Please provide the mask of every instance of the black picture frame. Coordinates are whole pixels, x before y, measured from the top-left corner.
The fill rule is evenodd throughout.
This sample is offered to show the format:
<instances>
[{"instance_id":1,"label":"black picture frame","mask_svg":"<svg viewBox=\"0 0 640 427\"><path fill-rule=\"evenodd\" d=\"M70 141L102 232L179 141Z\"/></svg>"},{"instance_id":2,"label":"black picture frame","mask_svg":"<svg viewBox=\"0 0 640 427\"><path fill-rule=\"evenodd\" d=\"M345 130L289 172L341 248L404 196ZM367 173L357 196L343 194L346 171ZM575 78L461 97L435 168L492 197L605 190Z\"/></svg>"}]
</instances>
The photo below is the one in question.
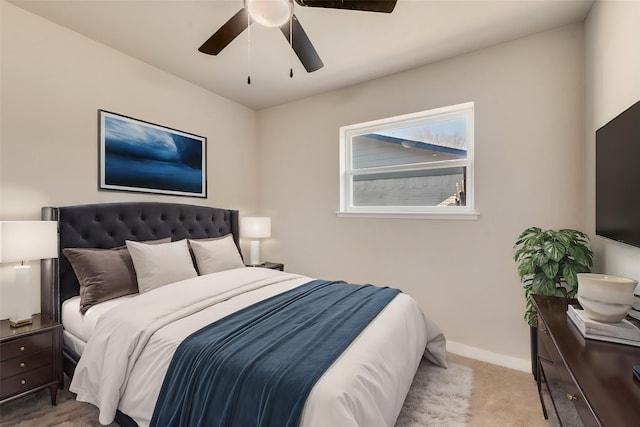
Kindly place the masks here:
<instances>
[{"instance_id":1,"label":"black picture frame","mask_svg":"<svg viewBox=\"0 0 640 427\"><path fill-rule=\"evenodd\" d=\"M207 198L207 138L197 135L104 110L98 110L99 127L99 190L137 192Z\"/></svg>"}]
</instances>

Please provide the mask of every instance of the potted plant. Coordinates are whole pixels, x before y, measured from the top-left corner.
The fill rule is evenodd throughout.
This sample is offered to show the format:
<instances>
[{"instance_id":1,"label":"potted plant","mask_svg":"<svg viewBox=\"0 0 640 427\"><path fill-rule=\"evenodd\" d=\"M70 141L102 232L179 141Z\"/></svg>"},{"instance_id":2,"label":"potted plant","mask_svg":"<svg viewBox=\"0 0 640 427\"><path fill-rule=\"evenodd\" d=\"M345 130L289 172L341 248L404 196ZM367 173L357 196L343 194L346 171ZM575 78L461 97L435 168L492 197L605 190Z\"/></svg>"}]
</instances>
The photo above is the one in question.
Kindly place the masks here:
<instances>
[{"instance_id":1,"label":"potted plant","mask_svg":"<svg viewBox=\"0 0 640 427\"><path fill-rule=\"evenodd\" d=\"M570 229L552 230L543 230L538 227L530 227L523 231L519 236L515 244L516 251L513 259L518 263L518 274L525 291L526 308L524 317L530 326L531 340L532 374L537 378L537 340L537 313L531 297L532 294L566 297L575 297L578 288L577 273L590 272L592 267L593 253L589 245L589 239L587 235L579 231Z\"/></svg>"}]
</instances>

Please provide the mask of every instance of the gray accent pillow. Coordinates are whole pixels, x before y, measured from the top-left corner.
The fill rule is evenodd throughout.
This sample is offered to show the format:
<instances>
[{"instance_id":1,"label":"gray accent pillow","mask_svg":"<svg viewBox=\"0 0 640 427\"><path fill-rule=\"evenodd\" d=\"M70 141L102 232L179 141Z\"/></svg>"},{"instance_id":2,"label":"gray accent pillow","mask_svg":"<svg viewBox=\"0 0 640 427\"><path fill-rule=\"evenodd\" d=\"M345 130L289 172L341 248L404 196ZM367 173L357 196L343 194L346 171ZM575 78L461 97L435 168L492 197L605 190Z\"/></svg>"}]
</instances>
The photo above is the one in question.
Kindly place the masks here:
<instances>
[{"instance_id":1,"label":"gray accent pillow","mask_svg":"<svg viewBox=\"0 0 640 427\"><path fill-rule=\"evenodd\" d=\"M84 314L91 306L110 299L139 292L136 274L131 256L125 245L111 249L83 248L63 248L63 253L69 261L75 273L80 285L80 311ZM148 244L158 244L171 242L171 237L162 239L144 242Z\"/></svg>"},{"instance_id":2,"label":"gray accent pillow","mask_svg":"<svg viewBox=\"0 0 640 427\"><path fill-rule=\"evenodd\" d=\"M244 267L243 261L231 234L221 237L209 239L189 240L188 242L190 247L193 252L196 262L198 273L204 275L226 270Z\"/></svg>"}]
</instances>

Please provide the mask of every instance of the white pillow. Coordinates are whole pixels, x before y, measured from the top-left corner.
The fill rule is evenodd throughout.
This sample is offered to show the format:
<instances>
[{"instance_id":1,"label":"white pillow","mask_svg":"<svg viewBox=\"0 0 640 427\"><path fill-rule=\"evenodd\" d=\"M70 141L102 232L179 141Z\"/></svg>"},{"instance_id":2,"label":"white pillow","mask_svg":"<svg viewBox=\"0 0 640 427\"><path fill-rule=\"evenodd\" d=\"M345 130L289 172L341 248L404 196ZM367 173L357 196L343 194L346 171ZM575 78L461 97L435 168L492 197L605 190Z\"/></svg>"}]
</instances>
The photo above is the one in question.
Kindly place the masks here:
<instances>
[{"instance_id":1,"label":"white pillow","mask_svg":"<svg viewBox=\"0 0 640 427\"><path fill-rule=\"evenodd\" d=\"M190 278L197 277L197 273L194 267L188 248L187 241L183 240L164 244L150 245L132 241L125 242L132 259L136 274L138 283L139 292L143 293L167 284Z\"/></svg>"},{"instance_id":2,"label":"white pillow","mask_svg":"<svg viewBox=\"0 0 640 427\"><path fill-rule=\"evenodd\" d=\"M199 273L201 275L210 274L220 271L244 267L244 264L231 234L222 237L213 239L195 240L189 240L189 244L194 254Z\"/></svg>"}]
</instances>

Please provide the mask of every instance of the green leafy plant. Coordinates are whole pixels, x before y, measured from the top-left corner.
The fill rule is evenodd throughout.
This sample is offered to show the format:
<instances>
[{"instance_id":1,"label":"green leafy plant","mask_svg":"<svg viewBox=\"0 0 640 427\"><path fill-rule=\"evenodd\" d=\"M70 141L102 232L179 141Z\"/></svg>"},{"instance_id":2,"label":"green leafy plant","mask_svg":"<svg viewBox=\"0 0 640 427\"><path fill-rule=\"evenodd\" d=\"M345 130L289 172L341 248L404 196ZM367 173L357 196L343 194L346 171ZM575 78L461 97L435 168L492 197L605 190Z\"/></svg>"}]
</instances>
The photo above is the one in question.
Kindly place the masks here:
<instances>
[{"instance_id":1,"label":"green leafy plant","mask_svg":"<svg viewBox=\"0 0 640 427\"><path fill-rule=\"evenodd\" d=\"M536 294L565 297L575 297L578 288L577 273L590 272L593 259L593 253L589 245L589 239L587 235L579 231L570 229L554 230L543 230L537 227L530 227L523 231L519 236L515 244L516 250L514 259L518 264L518 274L525 290L526 310L524 317L530 325L536 325L536 312L531 295Z\"/></svg>"}]
</instances>

